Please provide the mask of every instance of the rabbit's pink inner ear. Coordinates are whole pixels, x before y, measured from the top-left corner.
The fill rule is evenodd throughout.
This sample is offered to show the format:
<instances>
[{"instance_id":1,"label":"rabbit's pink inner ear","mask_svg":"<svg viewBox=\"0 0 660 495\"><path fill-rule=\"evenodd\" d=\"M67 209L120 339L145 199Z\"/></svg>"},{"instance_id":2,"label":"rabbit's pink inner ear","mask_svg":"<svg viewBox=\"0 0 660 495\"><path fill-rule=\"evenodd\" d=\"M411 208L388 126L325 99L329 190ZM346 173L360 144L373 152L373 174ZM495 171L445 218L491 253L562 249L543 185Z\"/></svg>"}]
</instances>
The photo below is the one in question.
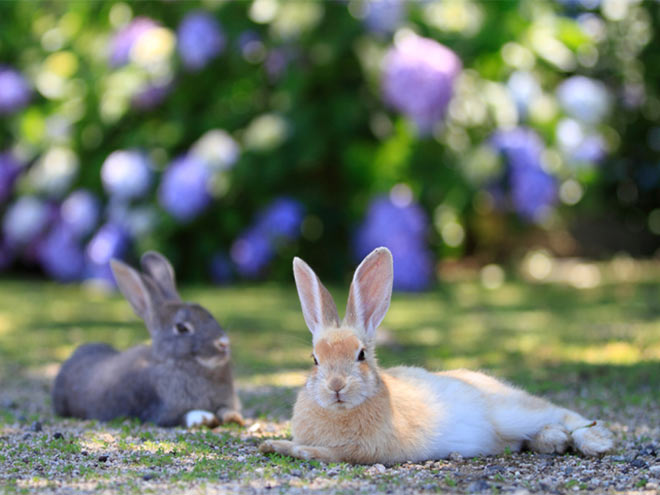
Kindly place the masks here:
<instances>
[{"instance_id":1,"label":"rabbit's pink inner ear","mask_svg":"<svg viewBox=\"0 0 660 495\"><path fill-rule=\"evenodd\" d=\"M111 260L111 266L115 279L120 290L131 305L135 313L143 319L148 318L151 313L152 302L151 297L145 284L143 279L138 272L118 260Z\"/></svg>"},{"instance_id":2,"label":"rabbit's pink inner ear","mask_svg":"<svg viewBox=\"0 0 660 495\"><path fill-rule=\"evenodd\" d=\"M294 268L294 276L304 318L306 323L313 335L325 328L339 327L339 319L337 310L333 298L310 267L303 261L299 258L294 258L293 266Z\"/></svg>"},{"instance_id":3,"label":"rabbit's pink inner ear","mask_svg":"<svg viewBox=\"0 0 660 495\"><path fill-rule=\"evenodd\" d=\"M393 278L393 262L391 252L386 248L382 247L376 249L365 258L356 270L350 289L345 319L345 325L364 331L368 338L372 337L385 316L390 304Z\"/></svg>"}]
</instances>

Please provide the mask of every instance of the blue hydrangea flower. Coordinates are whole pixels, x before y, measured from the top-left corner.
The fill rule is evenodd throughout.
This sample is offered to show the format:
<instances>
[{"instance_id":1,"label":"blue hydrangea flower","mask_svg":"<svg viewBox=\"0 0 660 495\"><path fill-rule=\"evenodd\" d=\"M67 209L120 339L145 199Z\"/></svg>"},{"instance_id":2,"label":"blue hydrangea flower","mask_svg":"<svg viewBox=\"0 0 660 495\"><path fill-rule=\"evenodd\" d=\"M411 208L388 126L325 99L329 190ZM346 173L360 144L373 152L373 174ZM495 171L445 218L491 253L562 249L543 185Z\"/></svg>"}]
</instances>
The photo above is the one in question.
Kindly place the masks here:
<instances>
[{"instance_id":1,"label":"blue hydrangea flower","mask_svg":"<svg viewBox=\"0 0 660 495\"><path fill-rule=\"evenodd\" d=\"M111 259L115 258L120 259L124 258L130 246L130 238L127 233L121 226L111 223L106 223L97 231L87 245L86 250L86 257L87 263L85 271L86 277L92 279L111 285L115 285L114 277L111 270L110 263Z\"/></svg>"},{"instance_id":2,"label":"blue hydrangea flower","mask_svg":"<svg viewBox=\"0 0 660 495\"><path fill-rule=\"evenodd\" d=\"M10 152L2 152L0 155L0 203L2 203L8 199L12 194L15 182L21 171L21 167L19 163Z\"/></svg>"},{"instance_id":3,"label":"blue hydrangea flower","mask_svg":"<svg viewBox=\"0 0 660 495\"><path fill-rule=\"evenodd\" d=\"M550 211L556 202L557 194L557 182L552 176L543 170L542 155L544 148L542 140L533 130L524 128L516 128L511 130L498 132L491 138L491 145L504 156L508 167L507 177L513 207L521 217L534 222L541 221Z\"/></svg>"},{"instance_id":4,"label":"blue hydrangea flower","mask_svg":"<svg viewBox=\"0 0 660 495\"><path fill-rule=\"evenodd\" d=\"M384 60L383 91L387 103L413 120L423 133L430 131L434 124L442 119L453 93L454 82L461 70L461 62L454 52L434 40L413 35L409 35L400 40L387 53Z\"/></svg>"},{"instance_id":5,"label":"blue hydrangea flower","mask_svg":"<svg viewBox=\"0 0 660 495\"><path fill-rule=\"evenodd\" d=\"M416 291L426 289L433 279L433 257L427 246L426 237L429 223L426 215L419 205L414 203L407 205L395 205L388 197L381 197L373 200L370 205L365 219L358 229L354 241L353 247L356 259L360 260L375 248L381 246L386 246L391 250L394 260L394 289L404 291Z\"/></svg>"},{"instance_id":6,"label":"blue hydrangea flower","mask_svg":"<svg viewBox=\"0 0 660 495\"><path fill-rule=\"evenodd\" d=\"M602 136L595 134L585 137L576 148L572 150L570 157L569 157L571 161L579 163L587 163L594 164L602 162L607 155L605 142Z\"/></svg>"},{"instance_id":7,"label":"blue hydrangea flower","mask_svg":"<svg viewBox=\"0 0 660 495\"><path fill-rule=\"evenodd\" d=\"M518 167L511 170L510 182L512 199L514 207L520 216L530 221L540 221L544 219L550 211L557 199L557 182L553 177L540 168L532 167Z\"/></svg>"},{"instance_id":8,"label":"blue hydrangea flower","mask_svg":"<svg viewBox=\"0 0 660 495\"><path fill-rule=\"evenodd\" d=\"M33 196L22 196L15 201L8 209L5 214L3 221L3 230L5 241L12 246L23 246L28 244L35 240L45 229L50 219L50 210L47 204L40 199Z\"/></svg>"},{"instance_id":9,"label":"blue hydrangea flower","mask_svg":"<svg viewBox=\"0 0 660 495\"><path fill-rule=\"evenodd\" d=\"M90 192L84 189L80 189L73 192L64 200L61 206L60 213L63 226L70 230L72 234L78 238L84 237L91 233L96 226L100 216L100 211L101 207L99 199Z\"/></svg>"},{"instance_id":10,"label":"blue hydrangea flower","mask_svg":"<svg viewBox=\"0 0 660 495\"><path fill-rule=\"evenodd\" d=\"M159 26L158 22L146 17L137 17L116 33L113 38L110 45L110 65L114 67L119 67L126 64L130 61L130 56L132 48L140 37L150 30Z\"/></svg>"},{"instance_id":11,"label":"blue hydrangea flower","mask_svg":"<svg viewBox=\"0 0 660 495\"><path fill-rule=\"evenodd\" d=\"M257 278L270 262L274 255L274 251L271 241L266 233L256 228L251 228L246 231L233 242L231 249L231 257L235 264L237 272L243 277L252 279Z\"/></svg>"},{"instance_id":12,"label":"blue hydrangea flower","mask_svg":"<svg viewBox=\"0 0 660 495\"><path fill-rule=\"evenodd\" d=\"M25 107L31 99L31 90L28 83L21 73L14 69L6 66L0 66L0 115L5 114L11 114Z\"/></svg>"},{"instance_id":13,"label":"blue hydrangea flower","mask_svg":"<svg viewBox=\"0 0 660 495\"><path fill-rule=\"evenodd\" d=\"M405 4L403 0L369 0L364 4L366 9L364 21L368 30L375 33L385 34L394 32L403 21L405 13Z\"/></svg>"},{"instance_id":14,"label":"blue hydrangea flower","mask_svg":"<svg viewBox=\"0 0 660 495\"><path fill-rule=\"evenodd\" d=\"M275 246L282 241L293 241L299 237L304 211L302 204L293 198L283 197L275 200L257 215L255 223L238 237L234 242L231 249L231 256L236 266L237 272L242 276L248 278L257 278L271 261L275 253Z\"/></svg>"},{"instance_id":15,"label":"blue hydrangea flower","mask_svg":"<svg viewBox=\"0 0 660 495\"><path fill-rule=\"evenodd\" d=\"M104 187L108 194L118 199L126 201L139 198L145 195L148 191L151 185L152 176L151 171L151 162L146 154L136 150L119 150L110 154L106 159L101 168L101 176Z\"/></svg>"},{"instance_id":16,"label":"blue hydrangea flower","mask_svg":"<svg viewBox=\"0 0 660 495\"><path fill-rule=\"evenodd\" d=\"M301 224L303 219L304 209L300 202L292 198L285 197L274 200L260 215L257 221L257 229L266 233L271 239L284 238L288 240L294 240L299 237Z\"/></svg>"},{"instance_id":17,"label":"blue hydrangea flower","mask_svg":"<svg viewBox=\"0 0 660 495\"><path fill-rule=\"evenodd\" d=\"M225 253L221 252L217 252L211 257L210 266L210 273L212 281L217 284L223 285L232 281L233 277L233 271L231 261Z\"/></svg>"},{"instance_id":18,"label":"blue hydrangea flower","mask_svg":"<svg viewBox=\"0 0 660 495\"><path fill-rule=\"evenodd\" d=\"M532 73L525 71L516 71L512 73L507 82L507 88L513 99L519 112L524 115L526 114L529 106L535 99L542 94L541 86Z\"/></svg>"},{"instance_id":19,"label":"blue hydrangea flower","mask_svg":"<svg viewBox=\"0 0 660 495\"><path fill-rule=\"evenodd\" d=\"M163 175L158 194L161 206L177 219L183 222L187 222L195 218L207 208L212 199L209 190L210 172L205 162L192 154L188 154L173 161Z\"/></svg>"},{"instance_id":20,"label":"blue hydrangea flower","mask_svg":"<svg viewBox=\"0 0 660 495\"><path fill-rule=\"evenodd\" d=\"M199 70L203 68L221 53L225 45L225 38L220 25L216 19L207 13L202 11L194 11L185 16L178 28L178 50L184 65L189 70Z\"/></svg>"},{"instance_id":21,"label":"blue hydrangea flower","mask_svg":"<svg viewBox=\"0 0 660 495\"><path fill-rule=\"evenodd\" d=\"M64 224L60 223L53 227L39 245L38 254L39 261L43 269L47 275L56 280L64 282L78 280L82 276L85 266L85 254L76 233Z\"/></svg>"},{"instance_id":22,"label":"blue hydrangea flower","mask_svg":"<svg viewBox=\"0 0 660 495\"><path fill-rule=\"evenodd\" d=\"M573 76L563 81L557 89L557 96L562 107L568 114L583 122L590 124L598 124L608 115L612 103L610 94L607 88L602 82L582 76Z\"/></svg>"}]
</instances>

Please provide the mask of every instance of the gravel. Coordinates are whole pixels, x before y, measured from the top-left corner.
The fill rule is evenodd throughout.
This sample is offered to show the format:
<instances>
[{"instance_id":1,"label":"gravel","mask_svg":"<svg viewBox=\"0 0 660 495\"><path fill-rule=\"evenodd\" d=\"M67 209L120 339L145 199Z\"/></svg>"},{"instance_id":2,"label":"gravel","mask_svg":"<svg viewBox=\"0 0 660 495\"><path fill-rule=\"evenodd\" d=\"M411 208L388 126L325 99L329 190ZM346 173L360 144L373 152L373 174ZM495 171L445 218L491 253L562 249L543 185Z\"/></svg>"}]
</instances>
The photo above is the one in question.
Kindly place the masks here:
<instances>
[{"instance_id":1,"label":"gravel","mask_svg":"<svg viewBox=\"0 0 660 495\"><path fill-rule=\"evenodd\" d=\"M180 428L164 429L131 421L104 423L55 418L50 410L48 394L49 382L42 378L20 376L6 380L0 390L0 492L51 493L57 494L174 493L339 493L508 493L520 495L528 493L658 493L660 489L660 406L654 398L628 405L616 400L626 395L614 389L590 389L582 386L548 395L549 399L606 421L617 438L617 450L601 458L588 458L570 453L562 456L526 452L472 459L452 454L449 459L389 466L378 464L371 466L328 465L259 455L258 444L266 437L285 437L290 433L287 420L265 416L254 418L260 402L271 403L274 397L294 397L280 389L244 387L242 396L250 406L245 408L250 418L245 428L234 427L189 431ZM281 404L282 410L290 410L290 403Z\"/></svg>"}]
</instances>

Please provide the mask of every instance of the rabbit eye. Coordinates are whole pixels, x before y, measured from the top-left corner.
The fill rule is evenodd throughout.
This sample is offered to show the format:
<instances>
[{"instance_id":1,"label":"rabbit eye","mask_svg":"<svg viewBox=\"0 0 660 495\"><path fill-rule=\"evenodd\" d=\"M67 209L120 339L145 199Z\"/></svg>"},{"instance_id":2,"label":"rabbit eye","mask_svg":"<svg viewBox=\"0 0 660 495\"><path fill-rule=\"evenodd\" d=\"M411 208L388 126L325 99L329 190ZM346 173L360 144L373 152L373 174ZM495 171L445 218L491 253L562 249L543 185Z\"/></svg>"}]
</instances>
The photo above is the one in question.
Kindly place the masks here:
<instances>
[{"instance_id":1,"label":"rabbit eye","mask_svg":"<svg viewBox=\"0 0 660 495\"><path fill-rule=\"evenodd\" d=\"M181 335L186 334L190 334L194 332L192 325L186 322L180 322L175 325L174 329L176 334Z\"/></svg>"},{"instance_id":2,"label":"rabbit eye","mask_svg":"<svg viewBox=\"0 0 660 495\"><path fill-rule=\"evenodd\" d=\"M316 358L314 354L312 354L313 362L314 360L314 365L318 365L319 364L317 359Z\"/></svg>"},{"instance_id":3,"label":"rabbit eye","mask_svg":"<svg viewBox=\"0 0 660 495\"><path fill-rule=\"evenodd\" d=\"M358 355L357 360L360 361L364 361L365 359L365 353L363 348Z\"/></svg>"}]
</instances>

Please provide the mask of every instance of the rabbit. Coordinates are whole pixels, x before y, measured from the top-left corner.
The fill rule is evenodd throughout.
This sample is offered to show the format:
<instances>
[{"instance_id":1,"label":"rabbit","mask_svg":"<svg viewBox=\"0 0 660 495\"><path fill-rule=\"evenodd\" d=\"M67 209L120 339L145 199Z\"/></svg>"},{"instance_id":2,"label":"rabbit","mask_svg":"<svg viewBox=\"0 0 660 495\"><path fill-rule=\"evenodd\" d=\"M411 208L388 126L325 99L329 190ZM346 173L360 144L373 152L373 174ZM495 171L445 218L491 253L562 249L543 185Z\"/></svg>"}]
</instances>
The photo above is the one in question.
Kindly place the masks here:
<instances>
[{"instance_id":1,"label":"rabbit","mask_svg":"<svg viewBox=\"0 0 660 495\"><path fill-rule=\"evenodd\" d=\"M388 248L380 247L371 252L357 268L350 289L345 318L340 322L334 300L311 268L299 258L293 260L294 275L305 321L312 334L314 367L295 403L291 424L293 441L267 440L260 445L260 452L282 454L303 459L361 464L394 464L407 461L416 462L446 458L455 453L468 457L499 454L506 450L517 451L524 447L543 453L562 453L571 446L586 455L602 454L613 447L612 434L602 425L482 373L460 369L434 373L421 368L402 366L384 370L378 367L375 354L375 332L389 308L393 278L393 260Z\"/></svg>"},{"instance_id":2,"label":"rabbit","mask_svg":"<svg viewBox=\"0 0 660 495\"><path fill-rule=\"evenodd\" d=\"M139 317L143 319L151 336L152 344L137 346L121 352L106 344L94 343L81 345L62 366L54 382L52 398L55 412L59 415L107 421L122 416L134 417L161 426L215 426L219 423L235 422L242 425L241 405L234 386L230 361L229 338L210 313L198 304L182 302L176 289L174 270L165 257L155 252L147 252L141 257L142 274L118 260L112 260L111 267L119 288Z\"/></svg>"}]
</instances>

